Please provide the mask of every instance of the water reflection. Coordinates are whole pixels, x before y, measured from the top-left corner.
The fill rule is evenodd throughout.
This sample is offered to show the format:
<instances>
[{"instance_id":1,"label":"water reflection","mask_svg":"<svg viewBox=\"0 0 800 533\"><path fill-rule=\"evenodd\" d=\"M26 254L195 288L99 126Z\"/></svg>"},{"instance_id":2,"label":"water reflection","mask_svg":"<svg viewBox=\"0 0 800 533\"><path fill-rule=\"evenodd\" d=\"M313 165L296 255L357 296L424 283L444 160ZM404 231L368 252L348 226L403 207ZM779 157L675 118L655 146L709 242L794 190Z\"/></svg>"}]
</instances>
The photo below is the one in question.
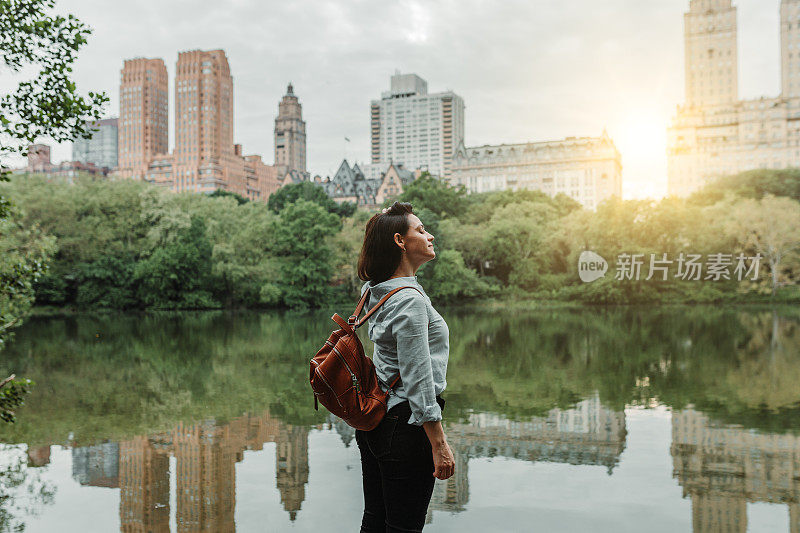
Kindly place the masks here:
<instances>
[{"instance_id":1,"label":"water reflection","mask_svg":"<svg viewBox=\"0 0 800 533\"><path fill-rule=\"evenodd\" d=\"M573 409L554 408L544 416L517 421L496 413L473 413L462 423L446 423L447 438L456 459L455 475L444 481L437 481L426 521L431 523L433 510L456 512L464 511L469 500L469 459L488 457L504 457L536 462L542 461L583 465L601 465L607 468L608 475L611 475L625 447L626 430L624 412L614 411L603 406L597 394L590 398L579 402Z\"/></svg>"},{"instance_id":2,"label":"water reflection","mask_svg":"<svg viewBox=\"0 0 800 533\"><path fill-rule=\"evenodd\" d=\"M765 434L742 428L721 425L695 409L686 409L672 414L672 438L673 476L677 478L683 490L683 496L691 498L693 531L697 533L722 531L745 532L748 524L746 507L748 502L765 502L788 506L791 533L800 532L800 437L792 434Z\"/></svg>"},{"instance_id":3,"label":"water reflection","mask_svg":"<svg viewBox=\"0 0 800 533\"><path fill-rule=\"evenodd\" d=\"M121 530L127 532L145 531L170 532L170 457L175 457L176 509L177 531L235 531L234 512L236 501L235 464L243 459L243 450L262 450L265 443L277 443L275 487L280 491L281 503L293 521L305 498L305 488L308 481L308 428L286 424L266 412L259 416L243 416L224 424L208 421L195 424L179 424L171 431L133 438L122 442L72 448L72 476L79 484L121 489L119 511Z\"/></svg>"},{"instance_id":4,"label":"water reflection","mask_svg":"<svg viewBox=\"0 0 800 533\"><path fill-rule=\"evenodd\" d=\"M623 496L602 505L622 511L648 490L632 494L637 476L662 493L660 501L639 503L651 513L665 515L664 530L747 531L747 503L768 503L785 507L790 531L800 532L798 505L800 501L800 312L795 309L755 310L695 308L659 309L626 308L550 311L507 314L455 311L446 315L452 336L445 425L457 461L455 477L436 484L428 517L432 530L466 530L486 513L487 488L504 495L504 480L485 472L522 471L537 463L527 490L534 494L543 465L560 470L548 491L574 502L573 487L586 485L583 506L590 507L605 492L623 484ZM18 526L43 527L50 508L79 491L118 495L118 524L102 523L97 530L146 531L234 531L243 519L260 512L240 490L273 490L281 516L270 516L268 531L324 529L328 514L342 512L357 530L360 476L353 429L326 413L313 410L307 383L307 360L330 330L327 312L303 320L271 314L180 313L149 315L74 316L31 320L18 334L0 362L0 373L13 370L39 384L20 413L17 425L0 427L0 456L0 464L14 467L0 472L0 531ZM645 413L659 405L674 412L665 422L662 444L635 445L629 408ZM542 494L512 503L502 519L510 531L542 516ZM242 486L254 463L244 463L245 451L270 459L270 476ZM593 523L594 530L626 530L621 511L609 523ZM332 472L316 460L331 456L348 467ZM68 450L67 479L58 476L64 461L62 450ZM647 463L673 464L649 473ZM351 494L330 494L340 486L352 487ZM763 519L750 513L750 527ZM332 438L313 447L315 437Z\"/></svg>"}]
</instances>

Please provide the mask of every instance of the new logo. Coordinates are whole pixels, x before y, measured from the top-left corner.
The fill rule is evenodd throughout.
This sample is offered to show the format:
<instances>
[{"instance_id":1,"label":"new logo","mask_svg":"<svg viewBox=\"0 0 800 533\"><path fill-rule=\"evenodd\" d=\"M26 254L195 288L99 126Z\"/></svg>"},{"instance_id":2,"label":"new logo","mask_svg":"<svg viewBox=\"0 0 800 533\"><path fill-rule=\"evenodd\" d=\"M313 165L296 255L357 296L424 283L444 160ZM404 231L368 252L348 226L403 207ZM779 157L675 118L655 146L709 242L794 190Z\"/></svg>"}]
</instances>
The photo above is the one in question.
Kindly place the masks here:
<instances>
[{"instance_id":1,"label":"new logo","mask_svg":"<svg viewBox=\"0 0 800 533\"><path fill-rule=\"evenodd\" d=\"M578 260L578 271L580 279L584 282L591 282L604 276L608 269L608 263L605 259L595 252L586 250L581 253Z\"/></svg>"}]
</instances>

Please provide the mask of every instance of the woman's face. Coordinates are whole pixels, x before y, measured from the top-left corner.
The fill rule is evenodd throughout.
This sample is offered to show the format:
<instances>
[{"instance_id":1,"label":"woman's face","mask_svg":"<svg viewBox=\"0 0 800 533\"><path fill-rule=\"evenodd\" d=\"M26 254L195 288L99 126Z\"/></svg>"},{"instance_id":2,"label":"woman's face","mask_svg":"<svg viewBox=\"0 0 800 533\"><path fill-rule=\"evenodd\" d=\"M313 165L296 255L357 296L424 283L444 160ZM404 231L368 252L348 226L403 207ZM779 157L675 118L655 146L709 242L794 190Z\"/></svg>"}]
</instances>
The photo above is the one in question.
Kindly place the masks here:
<instances>
[{"instance_id":1,"label":"woman's face","mask_svg":"<svg viewBox=\"0 0 800 533\"><path fill-rule=\"evenodd\" d=\"M408 218L409 227L406 235L399 239L399 234L395 234L395 241L400 240L399 244L401 248L405 248L405 254L413 265L420 265L435 258L435 254L432 241L435 237L425 230L424 226L417 216L409 213Z\"/></svg>"}]
</instances>

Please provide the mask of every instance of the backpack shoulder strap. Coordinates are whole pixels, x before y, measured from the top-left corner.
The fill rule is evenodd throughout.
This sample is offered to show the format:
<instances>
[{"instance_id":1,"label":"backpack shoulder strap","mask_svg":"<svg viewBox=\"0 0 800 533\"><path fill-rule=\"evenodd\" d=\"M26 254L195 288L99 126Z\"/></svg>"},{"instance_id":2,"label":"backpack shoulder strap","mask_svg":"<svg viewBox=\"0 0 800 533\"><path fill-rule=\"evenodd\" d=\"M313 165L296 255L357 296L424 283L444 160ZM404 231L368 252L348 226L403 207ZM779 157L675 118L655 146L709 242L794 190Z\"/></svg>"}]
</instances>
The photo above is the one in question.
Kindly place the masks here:
<instances>
[{"instance_id":1,"label":"backpack shoulder strap","mask_svg":"<svg viewBox=\"0 0 800 533\"><path fill-rule=\"evenodd\" d=\"M399 287L392 290L387 294L373 307L367 312L361 320L358 320L358 316L362 311L369 293L369 289L367 289L361 298L353 314L349 318L348 322L354 329L359 327L368 320L368 318L394 294L403 289L412 288L423 294L417 287L411 286L402 286L404 287Z\"/></svg>"}]
</instances>

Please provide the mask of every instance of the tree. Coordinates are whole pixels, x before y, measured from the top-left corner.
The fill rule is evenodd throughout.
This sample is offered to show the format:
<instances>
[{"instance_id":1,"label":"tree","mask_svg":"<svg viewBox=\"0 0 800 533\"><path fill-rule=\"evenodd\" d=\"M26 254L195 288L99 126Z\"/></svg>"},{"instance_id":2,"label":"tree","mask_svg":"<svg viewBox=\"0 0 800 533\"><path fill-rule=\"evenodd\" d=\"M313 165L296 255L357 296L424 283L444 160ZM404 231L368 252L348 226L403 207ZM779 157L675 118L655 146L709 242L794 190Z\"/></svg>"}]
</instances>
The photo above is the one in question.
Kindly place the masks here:
<instances>
[{"instance_id":1,"label":"tree","mask_svg":"<svg viewBox=\"0 0 800 533\"><path fill-rule=\"evenodd\" d=\"M7 169L3 161L7 155L21 152L38 138L47 136L58 142L71 140L77 137L92 137L86 121L101 118L102 107L109 99L104 93L89 92L86 97L78 94L75 82L71 79L72 65L91 30L71 14L66 17L48 13L55 5L54 0L0 0L0 49L2 53L2 65L14 75L32 68L39 70L34 79L20 82L14 91L0 97L0 181L7 181ZM44 264L41 256L22 254L17 262L5 262L0 268L0 294L12 290L26 292L33 282L43 271ZM0 303L0 338L25 313L25 307L8 303L12 300L4 298ZM0 224L11 216L11 203L0 194Z\"/></svg>"},{"instance_id":2,"label":"tree","mask_svg":"<svg viewBox=\"0 0 800 533\"><path fill-rule=\"evenodd\" d=\"M495 268L505 275L511 284L526 288L536 288L542 268L546 263L547 254L542 245L547 232L547 224L555 219L555 209L544 202L522 202L511 204L496 210L488 224L486 238L489 244L490 256Z\"/></svg>"},{"instance_id":3,"label":"tree","mask_svg":"<svg viewBox=\"0 0 800 533\"><path fill-rule=\"evenodd\" d=\"M280 257L280 276L278 284L284 303L293 308L319 307L329 299L330 290L329 283L333 274L332 253L325 241L338 230L339 222L335 214L328 213L319 204L300 198L295 202L285 206L277 220L273 231L275 240L275 253Z\"/></svg>"},{"instance_id":4,"label":"tree","mask_svg":"<svg viewBox=\"0 0 800 533\"><path fill-rule=\"evenodd\" d=\"M279 213L287 206L295 202L299 199L302 199L316 203L329 212L342 217L352 216L356 209L356 204L349 202L345 202L340 204L331 199L320 185L312 182L299 182L285 185L269 196L268 201L268 206L274 213Z\"/></svg>"},{"instance_id":5,"label":"tree","mask_svg":"<svg viewBox=\"0 0 800 533\"><path fill-rule=\"evenodd\" d=\"M351 297L359 292L362 282L358 276L357 267L360 253L364 238L366 224L371 216L367 210L359 210L351 217L344 219L342 223L342 229L330 239L335 267L335 273L332 281L334 286L340 287L342 297Z\"/></svg>"},{"instance_id":6,"label":"tree","mask_svg":"<svg viewBox=\"0 0 800 533\"><path fill-rule=\"evenodd\" d=\"M762 255L768 261L771 273L771 286L773 296L779 286L791 284L792 280L781 281L781 262L790 254L800 249L800 203L791 199L766 195L762 200L749 199L738 202L731 213L729 230L747 247Z\"/></svg>"},{"instance_id":7,"label":"tree","mask_svg":"<svg viewBox=\"0 0 800 533\"><path fill-rule=\"evenodd\" d=\"M429 294L431 298L445 303L449 303L460 299L478 296L488 291L488 283L478 278L477 273L466 266L460 252L455 250L443 250L436 259L433 271L431 275Z\"/></svg>"},{"instance_id":8,"label":"tree","mask_svg":"<svg viewBox=\"0 0 800 533\"><path fill-rule=\"evenodd\" d=\"M0 381L0 420L7 422L13 422L15 419L14 409L23 404L25 396L33 384L30 380L17 380L14 374Z\"/></svg>"},{"instance_id":9,"label":"tree","mask_svg":"<svg viewBox=\"0 0 800 533\"><path fill-rule=\"evenodd\" d=\"M401 202L411 202L415 210L425 207L439 217L458 216L468 204L466 197L467 193L466 189L463 185L451 186L446 181L433 177L427 172L423 172L421 176L404 187L402 194L396 199ZM392 201L387 200L385 204L390 205Z\"/></svg>"},{"instance_id":10,"label":"tree","mask_svg":"<svg viewBox=\"0 0 800 533\"><path fill-rule=\"evenodd\" d=\"M225 190L220 188L207 196L214 198L230 197L235 199L240 206L250 201L246 198L234 192Z\"/></svg>"},{"instance_id":11,"label":"tree","mask_svg":"<svg viewBox=\"0 0 800 533\"><path fill-rule=\"evenodd\" d=\"M88 92L87 98L78 94L75 82L71 79L72 65L91 30L73 15L64 16L48 14L55 4L55 0L0 0L0 46L5 67L15 73L37 66L40 70L34 79L20 82L15 91L0 98L0 135L11 143L0 145L0 156L25 149L26 145L46 136L57 142L68 141L78 137L90 138L92 133L87 126L86 121L101 118L102 107L109 100L105 93Z\"/></svg>"},{"instance_id":12,"label":"tree","mask_svg":"<svg viewBox=\"0 0 800 533\"><path fill-rule=\"evenodd\" d=\"M206 289L210 274L212 247L206 235L205 224L201 217L191 217L190 226L177 234L171 242L158 246L149 257L137 263L134 273L134 279L138 283L139 299L148 306L165 307L204 308L218 306Z\"/></svg>"},{"instance_id":13,"label":"tree","mask_svg":"<svg viewBox=\"0 0 800 533\"><path fill-rule=\"evenodd\" d=\"M37 225L26 226L21 223L22 217L17 209L8 208L6 218L0 218L0 349L12 327L17 326L34 301L34 293L33 284L46 272L46 265L54 250L54 238L42 234Z\"/></svg>"},{"instance_id":14,"label":"tree","mask_svg":"<svg viewBox=\"0 0 800 533\"><path fill-rule=\"evenodd\" d=\"M761 199L767 195L782 196L787 197L800 201L800 169L791 168L789 169L755 169L736 174L720 176L690 196L689 201L694 204L709 205L722 199L727 191L743 198Z\"/></svg>"}]
</instances>

